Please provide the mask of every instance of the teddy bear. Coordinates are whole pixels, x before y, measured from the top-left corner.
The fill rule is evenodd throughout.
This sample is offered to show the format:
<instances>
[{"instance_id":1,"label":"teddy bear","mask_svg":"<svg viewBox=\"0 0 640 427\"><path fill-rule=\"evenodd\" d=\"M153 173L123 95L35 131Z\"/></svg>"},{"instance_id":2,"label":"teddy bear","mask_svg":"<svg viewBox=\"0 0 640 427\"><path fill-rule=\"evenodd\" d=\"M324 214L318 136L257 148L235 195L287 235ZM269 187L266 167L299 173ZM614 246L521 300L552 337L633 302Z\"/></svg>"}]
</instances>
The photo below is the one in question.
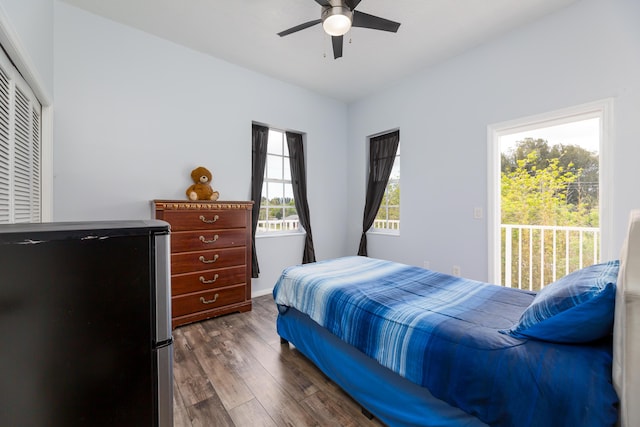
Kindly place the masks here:
<instances>
[{"instance_id":1,"label":"teddy bear","mask_svg":"<svg viewBox=\"0 0 640 427\"><path fill-rule=\"evenodd\" d=\"M214 191L210 184L212 180L212 175L210 171L204 167L200 166L195 169L191 172L191 177L195 184L193 184L186 190L186 194L189 200L195 201L196 200L207 200L216 201L219 196L219 191Z\"/></svg>"}]
</instances>

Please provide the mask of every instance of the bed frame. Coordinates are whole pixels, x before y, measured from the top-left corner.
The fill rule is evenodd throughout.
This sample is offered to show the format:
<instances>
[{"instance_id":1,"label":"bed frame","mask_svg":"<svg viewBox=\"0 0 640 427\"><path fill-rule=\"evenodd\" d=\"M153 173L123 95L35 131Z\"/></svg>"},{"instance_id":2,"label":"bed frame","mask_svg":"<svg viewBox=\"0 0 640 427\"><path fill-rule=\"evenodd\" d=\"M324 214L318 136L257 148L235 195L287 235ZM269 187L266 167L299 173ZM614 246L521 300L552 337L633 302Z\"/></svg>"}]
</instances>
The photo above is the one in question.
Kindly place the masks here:
<instances>
[{"instance_id":1,"label":"bed frame","mask_svg":"<svg viewBox=\"0 0 640 427\"><path fill-rule=\"evenodd\" d=\"M486 426L480 420L445 402L436 398L427 390L401 377L335 336L319 325L308 316L290 307L278 316L277 327L283 344L290 342L322 371L363 407L363 413L369 417L374 416L387 425L396 426L415 426L422 425L446 427L473 426ZM614 327L612 380L620 401L618 425L624 427L640 427L640 406L637 402L640 391L640 348L640 210L631 212L627 236L620 255L621 263L617 284Z\"/></svg>"},{"instance_id":2,"label":"bed frame","mask_svg":"<svg viewBox=\"0 0 640 427\"><path fill-rule=\"evenodd\" d=\"M614 328L613 355L613 365L612 374L614 386L620 400L619 418L618 425L625 427L640 426L640 406L638 402L640 395L640 340L640 210L631 211L627 236L620 255L621 265L617 283Z\"/></svg>"},{"instance_id":3,"label":"bed frame","mask_svg":"<svg viewBox=\"0 0 640 427\"><path fill-rule=\"evenodd\" d=\"M426 389L398 375L321 327L307 315L289 307L286 313L278 317L278 332L289 339L280 339L283 344L290 342L307 357L326 375L361 405L363 414L369 418L375 417L389 426L413 427L417 426L450 427L468 426L473 427L486 425L476 418L451 405L435 397Z\"/></svg>"}]
</instances>

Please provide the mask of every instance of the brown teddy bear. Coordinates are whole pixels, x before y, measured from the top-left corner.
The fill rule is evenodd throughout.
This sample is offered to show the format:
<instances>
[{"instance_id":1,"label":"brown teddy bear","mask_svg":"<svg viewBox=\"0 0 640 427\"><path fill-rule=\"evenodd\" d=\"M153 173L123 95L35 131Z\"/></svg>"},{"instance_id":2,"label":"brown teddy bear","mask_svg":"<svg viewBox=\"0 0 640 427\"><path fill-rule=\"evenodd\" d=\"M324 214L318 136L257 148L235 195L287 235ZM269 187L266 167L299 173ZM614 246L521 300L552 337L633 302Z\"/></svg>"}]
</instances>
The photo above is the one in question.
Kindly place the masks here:
<instances>
[{"instance_id":1,"label":"brown teddy bear","mask_svg":"<svg viewBox=\"0 0 640 427\"><path fill-rule=\"evenodd\" d=\"M196 200L207 200L216 201L219 197L219 191L214 191L210 184L212 180L212 175L210 171L204 167L200 166L195 169L191 172L191 177L195 184L193 184L186 190L186 194L189 200L195 201Z\"/></svg>"}]
</instances>

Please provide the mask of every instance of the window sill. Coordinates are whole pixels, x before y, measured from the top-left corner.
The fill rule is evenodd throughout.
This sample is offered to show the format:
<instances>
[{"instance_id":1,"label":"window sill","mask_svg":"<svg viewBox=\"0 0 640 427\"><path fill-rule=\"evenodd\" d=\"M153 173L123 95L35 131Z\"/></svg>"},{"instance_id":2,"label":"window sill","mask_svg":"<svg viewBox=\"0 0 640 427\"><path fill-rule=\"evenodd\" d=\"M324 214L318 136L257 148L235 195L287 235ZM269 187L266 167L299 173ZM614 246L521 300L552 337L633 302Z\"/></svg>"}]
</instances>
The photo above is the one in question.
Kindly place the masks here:
<instances>
[{"instance_id":1,"label":"window sill","mask_svg":"<svg viewBox=\"0 0 640 427\"><path fill-rule=\"evenodd\" d=\"M297 231L299 232L292 232L270 233L259 233L261 234L256 233L255 238L258 239L262 239L275 238L284 237L305 236L307 232L301 231Z\"/></svg>"},{"instance_id":2,"label":"window sill","mask_svg":"<svg viewBox=\"0 0 640 427\"><path fill-rule=\"evenodd\" d=\"M367 234L376 235L386 236L399 237L400 235L400 231L398 230L391 231L375 230L371 230L367 232Z\"/></svg>"}]
</instances>

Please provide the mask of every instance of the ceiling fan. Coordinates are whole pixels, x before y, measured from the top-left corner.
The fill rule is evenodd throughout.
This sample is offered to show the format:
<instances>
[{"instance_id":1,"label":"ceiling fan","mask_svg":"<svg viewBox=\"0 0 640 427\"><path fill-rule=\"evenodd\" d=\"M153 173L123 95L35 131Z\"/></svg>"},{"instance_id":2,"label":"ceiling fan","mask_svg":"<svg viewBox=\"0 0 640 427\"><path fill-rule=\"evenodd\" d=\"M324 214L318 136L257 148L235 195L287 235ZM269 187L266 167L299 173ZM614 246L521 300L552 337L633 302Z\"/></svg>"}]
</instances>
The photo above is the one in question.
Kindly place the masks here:
<instances>
[{"instance_id":1,"label":"ceiling fan","mask_svg":"<svg viewBox=\"0 0 640 427\"><path fill-rule=\"evenodd\" d=\"M318 4L322 6L321 14L321 18L303 23L278 33L280 37L285 36L321 23L325 32L331 36L334 55L334 59L342 57L343 47L343 35L348 32L352 26L392 32L397 32L400 23L364 13L355 10L361 0L315 0Z\"/></svg>"}]
</instances>

